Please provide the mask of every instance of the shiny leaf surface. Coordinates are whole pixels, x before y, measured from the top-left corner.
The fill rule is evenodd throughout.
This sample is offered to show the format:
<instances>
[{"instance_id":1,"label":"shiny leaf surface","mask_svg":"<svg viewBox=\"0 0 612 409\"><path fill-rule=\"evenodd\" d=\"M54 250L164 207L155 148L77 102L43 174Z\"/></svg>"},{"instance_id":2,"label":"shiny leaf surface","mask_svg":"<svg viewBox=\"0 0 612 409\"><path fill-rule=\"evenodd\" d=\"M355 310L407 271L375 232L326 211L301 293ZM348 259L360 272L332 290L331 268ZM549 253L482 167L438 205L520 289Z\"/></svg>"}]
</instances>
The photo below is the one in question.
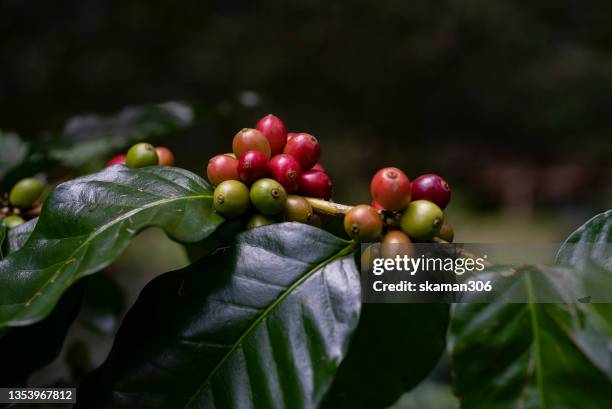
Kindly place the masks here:
<instances>
[{"instance_id":1,"label":"shiny leaf surface","mask_svg":"<svg viewBox=\"0 0 612 409\"><path fill-rule=\"evenodd\" d=\"M168 167L152 167L137 169L129 169L117 164L98 173L76 179L59 185L45 203L35 228L20 249L10 254L0 262L0 327L7 325L25 325L39 320L49 313L63 292L79 278L96 272L108 265L122 252L133 236L146 227L159 226L175 239L182 242L195 242L203 239L213 232L223 219L211 210L212 188L202 179L189 171Z\"/></svg>"},{"instance_id":2,"label":"shiny leaf surface","mask_svg":"<svg viewBox=\"0 0 612 409\"><path fill-rule=\"evenodd\" d=\"M88 408L266 408L316 408L327 390L348 346L349 338L357 324L360 307L360 283L353 257L354 245L317 228L295 223L284 223L254 229L241 234L226 251L215 253L184 269L160 276L147 285L121 327L108 360L84 381L78 394L79 407Z\"/></svg>"}]
</instances>

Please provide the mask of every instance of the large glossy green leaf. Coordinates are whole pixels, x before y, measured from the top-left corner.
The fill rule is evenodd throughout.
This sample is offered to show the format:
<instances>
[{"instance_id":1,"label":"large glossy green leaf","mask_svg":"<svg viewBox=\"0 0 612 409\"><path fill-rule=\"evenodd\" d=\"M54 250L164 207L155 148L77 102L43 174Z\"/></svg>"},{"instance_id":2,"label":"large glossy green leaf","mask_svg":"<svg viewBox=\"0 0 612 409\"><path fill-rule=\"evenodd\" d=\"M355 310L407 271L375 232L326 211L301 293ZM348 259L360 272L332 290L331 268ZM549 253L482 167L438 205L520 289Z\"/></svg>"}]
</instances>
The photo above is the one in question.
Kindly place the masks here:
<instances>
[{"instance_id":1,"label":"large glossy green leaf","mask_svg":"<svg viewBox=\"0 0 612 409\"><path fill-rule=\"evenodd\" d=\"M610 364L610 343L612 339L612 328L596 315L589 304L577 302L585 293L575 271L558 267L531 267L522 267L513 274L496 280L495 287L500 288L500 282L506 280L514 297L524 298L526 303L508 303L502 296L490 303L456 305L451 325L452 340L451 344L453 373L455 392L461 399L463 409L499 408L554 409L599 409L609 407L612 388L612 368ZM539 303L539 294L565 301L557 303ZM496 279L484 274L481 280Z\"/></svg>"},{"instance_id":2,"label":"large glossy green leaf","mask_svg":"<svg viewBox=\"0 0 612 409\"><path fill-rule=\"evenodd\" d=\"M27 240L34 229L39 218L35 218L8 231L5 243L3 243L3 250L5 255L16 251L23 246L23 245Z\"/></svg>"},{"instance_id":3,"label":"large glossy green leaf","mask_svg":"<svg viewBox=\"0 0 612 409\"><path fill-rule=\"evenodd\" d=\"M192 242L202 240L214 231L223 219L211 210L212 188L203 179L192 173L178 168L164 167L151 167L132 170L118 164L97 173L59 185L46 201L36 226L21 248L0 261L0 327L7 325L25 325L36 321L48 314L66 288L81 277L98 271L112 262L123 250L134 235L144 228L151 226L161 227L171 236L180 242Z\"/></svg>"},{"instance_id":4,"label":"large glossy green leaf","mask_svg":"<svg viewBox=\"0 0 612 409\"><path fill-rule=\"evenodd\" d=\"M445 304L364 304L359 324L351 342L348 354L340 367L324 406L329 409L340 408L364 408L373 409L387 407L396 401L401 395L414 387L426 377L436 364L444 350L449 316L449 306Z\"/></svg>"},{"instance_id":5,"label":"large glossy green leaf","mask_svg":"<svg viewBox=\"0 0 612 409\"><path fill-rule=\"evenodd\" d=\"M147 285L122 324L108 360L83 381L78 394L79 408L148 408L316 408L327 390L348 346L349 338L357 324L360 307L360 281L353 257L354 245L317 228L297 223L285 223L253 229L237 236L235 243L223 252L217 252L182 270L160 276Z\"/></svg>"},{"instance_id":6,"label":"large glossy green leaf","mask_svg":"<svg viewBox=\"0 0 612 409\"><path fill-rule=\"evenodd\" d=\"M195 119L192 107L185 103L175 102L168 102L158 105L135 107L127 107L117 114L112 116L86 115L76 117L69 120L59 138L59 146L51 150L51 157L70 167L79 167L87 164L91 161L105 157L136 142L146 139L150 141L159 136L185 128L193 124Z\"/></svg>"}]
</instances>

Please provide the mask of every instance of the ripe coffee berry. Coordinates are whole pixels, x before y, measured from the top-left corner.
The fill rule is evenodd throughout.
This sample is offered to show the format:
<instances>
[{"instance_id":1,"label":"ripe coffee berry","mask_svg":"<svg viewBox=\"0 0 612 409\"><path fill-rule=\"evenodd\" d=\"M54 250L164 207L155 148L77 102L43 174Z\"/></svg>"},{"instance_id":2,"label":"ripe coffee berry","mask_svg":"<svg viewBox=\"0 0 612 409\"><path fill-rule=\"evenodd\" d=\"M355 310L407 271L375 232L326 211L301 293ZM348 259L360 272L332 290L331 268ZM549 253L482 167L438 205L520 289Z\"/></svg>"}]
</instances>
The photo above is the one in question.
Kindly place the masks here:
<instances>
[{"instance_id":1,"label":"ripe coffee berry","mask_svg":"<svg viewBox=\"0 0 612 409\"><path fill-rule=\"evenodd\" d=\"M315 171L320 171L326 173L327 173L326 169L319 163L315 164L310 170Z\"/></svg>"},{"instance_id":2,"label":"ripe coffee berry","mask_svg":"<svg viewBox=\"0 0 612 409\"><path fill-rule=\"evenodd\" d=\"M269 164L271 172L272 178L279 182L284 187L287 192L292 193L298 191L300 178L302 174L301 167L295 158L289 155L281 154L272 158Z\"/></svg>"},{"instance_id":3,"label":"ripe coffee berry","mask_svg":"<svg viewBox=\"0 0 612 409\"><path fill-rule=\"evenodd\" d=\"M290 132L288 132L287 135L287 141L291 140L292 139L297 135L300 133Z\"/></svg>"},{"instance_id":4,"label":"ripe coffee berry","mask_svg":"<svg viewBox=\"0 0 612 409\"><path fill-rule=\"evenodd\" d=\"M257 180L252 186L249 195L251 202L262 214L270 216L278 214L282 212L287 198L287 193L281 184L275 180L267 178Z\"/></svg>"},{"instance_id":5,"label":"ripe coffee berry","mask_svg":"<svg viewBox=\"0 0 612 409\"><path fill-rule=\"evenodd\" d=\"M38 200L44 189L44 183L35 178L26 178L19 181L12 189L9 194L9 201L13 206L21 208L28 208Z\"/></svg>"},{"instance_id":6,"label":"ripe coffee berry","mask_svg":"<svg viewBox=\"0 0 612 409\"><path fill-rule=\"evenodd\" d=\"M284 148L283 152L292 156L297 160L303 170L307 170L313 167L319 159L320 155L320 146L318 140L312 135L305 133L301 133L296 135L290 140L287 143Z\"/></svg>"},{"instance_id":7,"label":"ripe coffee berry","mask_svg":"<svg viewBox=\"0 0 612 409\"><path fill-rule=\"evenodd\" d=\"M248 210L249 204L249 189L244 183L234 180L226 180L218 185L214 190L213 199L213 205L215 210L220 214L228 218L234 218L242 215Z\"/></svg>"},{"instance_id":8,"label":"ripe coffee berry","mask_svg":"<svg viewBox=\"0 0 612 409\"><path fill-rule=\"evenodd\" d=\"M437 235L440 239L444 240L450 243L453 242L454 236L454 230L451 225L446 222L444 222L440 230Z\"/></svg>"},{"instance_id":9,"label":"ripe coffee berry","mask_svg":"<svg viewBox=\"0 0 612 409\"><path fill-rule=\"evenodd\" d=\"M5 225L8 229L12 229L20 225L25 223L25 220L19 216L15 215L9 215L3 219L3 221Z\"/></svg>"},{"instance_id":10,"label":"ripe coffee berry","mask_svg":"<svg viewBox=\"0 0 612 409\"><path fill-rule=\"evenodd\" d=\"M160 166L173 166L175 162L175 158L173 153L169 148L159 146L155 148L155 149L158 156Z\"/></svg>"},{"instance_id":11,"label":"ripe coffee berry","mask_svg":"<svg viewBox=\"0 0 612 409\"><path fill-rule=\"evenodd\" d=\"M155 149L151 144L145 143L137 143L130 148L127 153L126 160L126 165L131 168L137 168L149 166L158 165L159 161L157 153Z\"/></svg>"},{"instance_id":12,"label":"ripe coffee berry","mask_svg":"<svg viewBox=\"0 0 612 409\"><path fill-rule=\"evenodd\" d=\"M240 179L238 171L238 160L226 154L224 154L215 156L209 160L207 167L207 175L209 182L216 186L227 180L238 180Z\"/></svg>"},{"instance_id":13,"label":"ripe coffee berry","mask_svg":"<svg viewBox=\"0 0 612 409\"><path fill-rule=\"evenodd\" d=\"M408 178L400 169L393 167L380 169L374 176L370 186L372 199L385 209L392 211L399 211L405 209L411 201L411 193L410 182Z\"/></svg>"},{"instance_id":14,"label":"ripe coffee berry","mask_svg":"<svg viewBox=\"0 0 612 409\"><path fill-rule=\"evenodd\" d=\"M256 129L263 133L266 137L270 145L272 156L276 155L282 152L287 140L287 130L285 124L277 116L270 114L259 120L256 126Z\"/></svg>"},{"instance_id":15,"label":"ripe coffee berry","mask_svg":"<svg viewBox=\"0 0 612 409\"><path fill-rule=\"evenodd\" d=\"M444 221L444 216L442 211L435 203L424 200L416 200L411 202L400 218L400 227L408 236L417 240L431 240L440 230Z\"/></svg>"},{"instance_id":16,"label":"ripe coffee berry","mask_svg":"<svg viewBox=\"0 0 612 409\"><path fill-rule=\"evenodd\" d=\"M233 153L239 158L245 153L250 150L258 151L263 153L267 159L270 159L271 153L270 145L265 135L256 129L246 128L242 128L234 137L232 144Z\"/></svg>"},{"instance_id":17,"label":"ripe coffee berry","mask_svg":"<svg viewBox=\"0 0 612 409\"><path fill-rule=\"evenodd\" d=\"M372 200L371 205L374 208L379 211L383 211L385 210L379 203L374 200Z\"/></svg>"},{"instance_id":18,"label":"ripe coffee berry","mask_svg":"<svg viewBox=\"0 0 612 409\"><path fill-rule=\"evenodd\" d=\"M426 174L416 178L412 181L411 188L412 200L421 200L421 199L430 201L438 205L442 210L446 208L450 200L451 192L449 185L442 177L434 174Z\"/></svg>"},{"instance_id":19,"label":"ripe coffee berry","mask_svg":"<svg viewBox=\"0 0 612 409\"><path fill-rule=\"evenodd\" d=\"M304 223L308 224L311 220L313 215L313 211L312 207L308 201L301 196L293 195L288 195L287 198L284 209L284 217L286 221L292 221Z\"/></svg>"},{"instance_id":20,"label":"ripe coffee berry","mask_svg":"<svg viewBox=\"0 0 612 409\"><path fill-rule=\"evenodd\" d=\"M344 221L344 227L347 234L353 239L360 242L371 242L375 241L381 236L383 227L382 219L376 210L370 206L364 204L353 207L346 215Z\"/></svg>"},{"instance_id":21,"label":"ripe coffee berry","mask_svg":"<svg viewBox=\"0 0 612 409\"><path fill-rule=\"evenodd\" d=\"M406 255L410 257L414 257L414 248L410 239L403 231L394 230L387 233L383 238L381 249L381 255L385 258L395 258L397 255L402 256Z\"/></svg>"},{"instance_id":22,"label":"ripe coffee berry","mask_svg":"<svg viewBox=\"0 0 612 409\"><path fill-rule=\"evenodd\" d=\"M249 184L254 182L269 175L270 171L270 168L268 164L268 160L262 152L250 150L240 157L238 164L238 172L241 180Z\"/></svg>"},{"instance_id":23,"label":"ripe coffee berry","mask_svg":"<svg viewBox=\"0 0 612 409\"><path fill-rule=\"evenodd\" d=\"M299 180L301 194L305 196L324 199L328 201L331 197L332 189L332 183L328 174L320 171L307 171L301 174L300 181Z\"/></svg>"},{"instance_id":24,"label":"ripe coffee berry","mask_svg":"<svg viewBox=\"0 0 612 409\"><path fill-rule=\"evenodd\" d=\"M110 166L117 164L125 165L126 163L126 155L124 154L120 154L118 155L117 155L108 161L106 164L107 167Z\"/></svg>"},{"instance_id":25,"label":"ripe coffee berry","mask_svg":"<svg viewBox=\"0 0 612 409\"><path fill-rule=\"evenodd\" d=\"M257 213L259 214L254 214L248 221L246 225L246 229L251 229L264 226L273 224L274 220L262 214Z\"/></svg>"}]
</instances>

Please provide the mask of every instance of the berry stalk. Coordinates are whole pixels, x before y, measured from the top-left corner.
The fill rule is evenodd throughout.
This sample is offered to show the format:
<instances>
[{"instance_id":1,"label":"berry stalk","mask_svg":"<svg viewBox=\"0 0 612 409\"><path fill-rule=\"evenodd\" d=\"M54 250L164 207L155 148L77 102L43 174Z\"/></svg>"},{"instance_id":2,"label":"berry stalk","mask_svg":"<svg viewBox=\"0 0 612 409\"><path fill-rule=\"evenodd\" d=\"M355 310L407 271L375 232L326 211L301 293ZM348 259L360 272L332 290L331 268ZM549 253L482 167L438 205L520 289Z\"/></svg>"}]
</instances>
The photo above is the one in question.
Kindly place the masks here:
<instances>
[{"instance_id":1,"label":"berry stalk","mask_svg":"<svg viewBox=\"0 0 612 409\"><path fill-rule=\"evenodd\" d=\"M346 205L315 198L305 197L305 198L310 204L315 212L326 215L336 217L344 217L348 211L349 211L354 207Z\"/></svg>"}]
</instances>

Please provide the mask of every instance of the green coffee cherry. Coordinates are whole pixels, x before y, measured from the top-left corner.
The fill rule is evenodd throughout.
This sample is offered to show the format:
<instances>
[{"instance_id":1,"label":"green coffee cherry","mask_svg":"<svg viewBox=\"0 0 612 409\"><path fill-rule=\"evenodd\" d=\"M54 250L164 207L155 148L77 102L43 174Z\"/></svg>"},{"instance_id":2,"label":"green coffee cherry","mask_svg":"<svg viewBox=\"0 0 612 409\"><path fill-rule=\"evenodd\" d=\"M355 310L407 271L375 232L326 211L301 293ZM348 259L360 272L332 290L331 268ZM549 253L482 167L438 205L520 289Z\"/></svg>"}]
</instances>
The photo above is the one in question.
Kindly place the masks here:
<instances>
[{"instance_id":1,"label":"green coffee cherry","mask_svg":"<svg viewBox=\"0 0 612 409\"><path fill-rule=\"evenodd\" d=\"M252 203L259 211L265 215L275 215L282 212L287 199L287 193L283 186L278 182L272 179L266 178L258 180L252 185L249 196Z\"/></svg>"},{"instance_id":2,"label":"green coffee cherry","mask_svg":"<svg viewBox=\"0 0 612 409\"><path fill-rule=\"evenodd\" d=\"M220 214L228 218L235 218L244 214L248 210L249 204L249 191L247 186L242 182L234 180L228 180L221 183L215 188L213 196L213 205L215 210Z\"/></svg>"},{"instance_id":3,"label":"green coffee cherry","mask_svg":"<svg viewBox=\"0 0 612 409\"><path fill-rule=\"evenodd\" d=\"M12 229L20 225L25 223L25 220L19 216L15 215L10 215L3 219L4 223L8 229Z\"/></svg>"},{"instance_id":4,"label":"green coffee cherry","mask_svg":"<svg viewBox=\"0 0 612 409\"><path fill-rule=\"evenodd\" d=\"M262 214L256 214L251 217L247 223L246 227L247 229L251 229L264 226L273 224L274 220Z\"/></svg>"},{"instance_id":5,"label":"green coffee cherry","mask_svg":"<svg viewBox=\"0 0 612 409\"><path fill-rule=\"evenodd\" d=\"M35 178L26 178L19 181L12 189L9 195L9 201L13 206L23 208L29 208L40 196L44 189L44 183Z\"/></svg>"},{"instance_id":6,"label":"green coffee cherry","mask_svg":"<svg viewBox=\"0 0 612 409\"><path fill-rule=\"evenodd\" d=\"M400 226L403 232L412 238L418 240L431 240L440 230L444 221L444 216L442 211L435 203L425 200L416 200L411 202L400 218Z\"/></svg>"},{"instance_id":7,"label":"green coffee cherry","mask_svg":"<svg viewBox=\"0 0 612 409\"><path fill-rule=\"evenodd\" d=\"M157 152L154 147L150 144L146 143L137 143L130 148L127 153L126 158L126 165L131 168L138 168L147 166L158 165L159 159Z\"/></svg>"},{"instance_id":8,"label":"green coffee cherry","mask_svg":"<svg viewBox=\"0 0 612 409\"><path fill-rule=\"evenodd\" d=\"M304 198L300 196L294 195L288 195L283 212L285 220L292 221L309 224L311 220L313 215L313 211L312 207L308 201Z\"/></svg>"}]
</instances>

